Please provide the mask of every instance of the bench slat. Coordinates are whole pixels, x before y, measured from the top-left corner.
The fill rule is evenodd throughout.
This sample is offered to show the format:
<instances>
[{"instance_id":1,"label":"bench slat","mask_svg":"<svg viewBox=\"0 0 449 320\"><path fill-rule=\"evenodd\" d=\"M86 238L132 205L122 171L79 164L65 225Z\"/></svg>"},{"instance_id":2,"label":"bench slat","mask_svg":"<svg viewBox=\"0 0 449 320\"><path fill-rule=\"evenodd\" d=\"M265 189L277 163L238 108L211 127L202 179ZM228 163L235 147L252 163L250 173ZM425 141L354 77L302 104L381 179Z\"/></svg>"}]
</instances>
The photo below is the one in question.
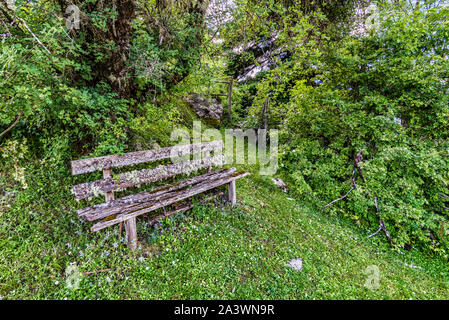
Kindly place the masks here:
<instances>
[{"instance_id":1,"label":"bench slat","mask_svg":"<svg viewBox=\"0 0 449 320\"><path fill-rule=\"evenodd\" d=\"M216 166L220 166L224 164L224 154L218 154L218 155L185 162L182 162L150 169L136 170L119 174L117 178L109 178L76 185L72 188L72 192L77 200L88 198L104 194L110 192L120 190L139 185L154 182L178 175L183 174L189 174L200 169Z\"/></svg>"},{"instance_id":2,"label":"bench slat","mask_svg":"<svg viewBox=\"0 0 449 320\"><path fill-rule=\"evenodd\" d=\"M98 204L93 206L81 209L77 211L78 216L87 220L92 221L116 214L121 213L122 208L125 206L129 206L135 204L139 204L153 200L158 199L166 193L182 189L189 186L202 182L220 178L231 175L236 171L235 167L230 169L222 169L186 180L167 186L156 188L152 190L139 193L117 199L107 203Z\"/></svg>"},{"instance_id":3,"label":"bench slat","mask_svg":"<svg viewBox=\"0 0 449 320\"><path fill-rule=\"evenodd\" d=\"M139 164L145 162L156 161L170 158L174 154L182 156L190 153L195 154L202 152L219 151L223 149L223 140L216 140L216 141L200 143L188 145L181 145L153 150L149 150L132 152L121 155L114 155L92 158L71 161L72 175L76 175L101 170Z\"/></svg>"},{"instance_id":4,"label":"bench slat","mask_svg":"<svg viewBox=\"0 0 449 320\"><path fill-rule=\"evenodd\" d=\"M230 176L211 181L207 181L194 186L191 188L177 192L173 194L167 194L167 199L159 199L156 201L152 201L136 206L131 207L132 212L128 212L124 209L121 211L124 213L119 214L113 219L97 223L91 227L91 231L97 231L129 219L155 210L191 197L195 195L228 183L250 174L245 172L240 172L238 173L234 173Z\"/></svg>"}]
</instances>

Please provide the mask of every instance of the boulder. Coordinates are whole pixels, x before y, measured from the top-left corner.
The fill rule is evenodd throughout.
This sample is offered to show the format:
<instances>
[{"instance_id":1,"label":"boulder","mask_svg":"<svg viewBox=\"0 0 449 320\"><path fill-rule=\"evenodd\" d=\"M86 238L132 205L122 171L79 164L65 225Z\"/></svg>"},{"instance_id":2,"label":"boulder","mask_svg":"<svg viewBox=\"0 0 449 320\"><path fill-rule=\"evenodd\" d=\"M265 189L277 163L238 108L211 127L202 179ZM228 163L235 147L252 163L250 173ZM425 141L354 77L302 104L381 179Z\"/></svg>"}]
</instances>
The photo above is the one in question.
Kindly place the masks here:
<instances>
[{"instance_id":1,"label":"boulder","mask_svg":"<svg viewBox=\"0 0 449 320\"><path fill-rule=\"evenodd\" d=\"M208 120L212 120L220 122L222 118L223 114L223 107L221 103L215 98L207 99L196 93L193 93L188 97L183 98L189 103L191 107L198 116L203 119Z\"/></svg>"}]
</instances>

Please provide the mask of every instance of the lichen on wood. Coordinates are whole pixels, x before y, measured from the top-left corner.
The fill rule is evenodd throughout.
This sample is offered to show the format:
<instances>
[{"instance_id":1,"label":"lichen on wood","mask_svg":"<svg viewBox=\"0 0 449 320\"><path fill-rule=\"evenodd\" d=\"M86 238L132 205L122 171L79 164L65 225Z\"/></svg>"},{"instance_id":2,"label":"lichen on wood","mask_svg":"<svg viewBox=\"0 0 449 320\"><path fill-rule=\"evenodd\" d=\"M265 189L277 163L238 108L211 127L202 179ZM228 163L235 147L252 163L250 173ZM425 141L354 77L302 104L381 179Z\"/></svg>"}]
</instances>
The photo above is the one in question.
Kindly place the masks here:
<instances>
[{"instance_id":1,"label":"lichen on wood","mask_svg":"<svg viewBox=\"0 0 449 320\"><path fill-rule=\"evenodd\" d=\"M201 169L217 166L221 166L224 162L224 155L220 154L214 156L185 162L177 163L165 166L159 166L153 169L149 169L137 170L120 174L113 178L108 178L91 182L75 185L72 190L76 199L83 199L100 195L109 192L123 190L127 188L148 183L166 179L177 175L184 174L188 175Z\"/></svg>"}]
</instances>

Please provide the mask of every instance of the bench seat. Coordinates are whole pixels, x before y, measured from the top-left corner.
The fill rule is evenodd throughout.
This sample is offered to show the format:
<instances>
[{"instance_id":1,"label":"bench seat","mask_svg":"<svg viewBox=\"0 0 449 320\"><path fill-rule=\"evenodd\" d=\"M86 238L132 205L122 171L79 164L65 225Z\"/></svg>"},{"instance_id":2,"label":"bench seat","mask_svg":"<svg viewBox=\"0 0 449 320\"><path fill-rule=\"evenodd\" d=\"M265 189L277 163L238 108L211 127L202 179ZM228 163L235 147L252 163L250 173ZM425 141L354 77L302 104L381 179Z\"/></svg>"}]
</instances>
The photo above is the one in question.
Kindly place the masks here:
<instances>
[{"instance_id":1,"label":"bench seat","mask_svg":"<svg viewBox=\"0 0 449 320\"><path fill-rule=\"evenodd\" d=\"M77 211L79 217L86 219L87 221L104 220L92 226L90 231L97 231L126 220L155 210L175 203L193 196L229 183L245 176L249 174L245 172L235 172L235 168L218 170L183 181L178 183L148 191L117 199L110 202L96 205L86 208Z\"/></svg>"},{"instance_id":2,"label":"bench seat","mask_svg":"<svg viewBox=\"0 0 449 320\"><path fill-rule=\"evenodd\" d=\"M99 170L103 171L103 179L79 184L73 186L72 192L76 200L89 200L94 197L105 196L105 203L98 204L77 210L78 216L88 221L97 221L91 228L91 231L97 231L119 223L124 223L128 245L132 250L137 247L136 217L190 198L196 195L218 187L222 185L228 185L228 200L232 205L236 205L236 194L235 181L249 174L245 172L236 172L236 168L212 170L212 167L221 166L225 163L222 140L208 142L188 145L182 145L155 150L149 150L133 152L121 155L113 155L94 158L82 159L71 162L72 172L75 175L92 172ZM179 176L190 175L199 171L207 169L207 173L189 178L185 180L142 192L115 199L114 192L120 192L127 189ZM131 166L147 162L162 160L172 158L172 164L160 165L154 168L135 170L114 174L112 169ZM184 209L180 209L152 218L152 222L161 218ZM190 155L195 155L191 161Z\"/></svg>"}]
</instances>

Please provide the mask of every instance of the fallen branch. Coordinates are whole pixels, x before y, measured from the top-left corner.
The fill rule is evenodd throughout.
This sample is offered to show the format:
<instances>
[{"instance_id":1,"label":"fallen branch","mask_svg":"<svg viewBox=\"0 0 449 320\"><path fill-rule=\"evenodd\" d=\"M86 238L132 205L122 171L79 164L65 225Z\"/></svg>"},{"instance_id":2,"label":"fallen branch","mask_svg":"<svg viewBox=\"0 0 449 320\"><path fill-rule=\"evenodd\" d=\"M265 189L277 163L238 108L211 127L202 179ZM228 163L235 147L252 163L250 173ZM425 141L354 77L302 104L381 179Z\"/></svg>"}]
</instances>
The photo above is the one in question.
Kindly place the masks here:
<instances>
[{"instance_id":1,"label":"fallen branch","mask_svg":"<svg viewBox=\"0 0 449 320\"><path fill-rule=\"evenodd\" d=\"M328 207L334 203L341 200L345 199L352 191L358 187L358 186L355 182L355 174L356 166L354 166L351 180L352 182L353 187L343 196L339 198L334 200L327 204L328 205L323 206L321 210L323 210L327 207Z\"/></svg>"},{"instance_id":2,"label":"fallen branch","mask_svg":"<svg viewBox=\"0 0 449 320\"><path fill-rule=\"evenodd\" d=\"M362 170L358 164L363 161L363 149L354 157L354 164L352 176L351 180L352 186L350 190L343 196L330 202L321 209L322 210L341 200L345 199L353 190L359 187L355 181L355 173L357 169L363 182L366 182L365 178L363 177ZM374 202L379 219L379 229L373 233L368 236L369 238L377 235L380 231L384 232L390 244L393 244L391 237L385 225L380 216L380 212L377 201L377 196L374 197ZM371 193L367 190L368 195Z\"/></svg>"},{"instance_id":3,"label":"fallen branch","mask_svg":"<svg viewBox=\"0 0 449 320\"><path fill-rule=\"evenodd\" d=\"M32 31L28 26L26 22L22 19L16 15L14 11L10 9L6 1L4 0L2 0L1 3L2 3L4 8L3 9L2 11L6 11L13 16L15 20L19 21L24 28L29 32L36 41L40 47L44 49L50 56L52 54Z\"/></svg>"},{"instance_id":4,"label":"fallen branch","mask_svg":"<svg viewBox=\"0 0 449 320\"><path fill-rule=\"evenodd\" d=\"M345 199L350 193L351 192L356 188L354 187L352 187L345 195L339 198L334 200L327 204L328 205L323 206L321 210L323 210L327 207L328 207L334 203L341 200Z\"/></svg>"},{"instance_id":5,"label":"fallen branch","mask_svg":"<svg viewBox=\"0 0 449 320\"><path fill-rule=\"evenodd\" d=\"M368 236L368 238L369 238L378 234L382 229L380 226L379 229L373 233Z\"/></svg>"},{"instance_id":6,"label":"fallen branch","mask_svg":"<svg viewBox=\"0 0 449 320\"><path fill-rule=\"evenodd\" d=\"M388 231L387 230L385 225L382 220L380 216L380 211L378 207L377 198L377 196L374 197L374 202L376 209L377 214L378 212L379 220L379 225L380 225L378 230L372 234L368 236L369 238L376 235L377 234L382 230L385 234L390 244L393 244L391 237Z\"/></svg>"},{"instance_id":7,"label":"fallen branch","mask_svg":"<svg viewBox=\"0 0 449 320\"><path fill-rule=\"evenodd\" d=\"M21 118L22 114L22 112L20 112L17 118L13 124L4 131L1 134L0 132L0 137L1 137L7 133L11 130L17 125Z\"/></svg>"}]
</instances>

